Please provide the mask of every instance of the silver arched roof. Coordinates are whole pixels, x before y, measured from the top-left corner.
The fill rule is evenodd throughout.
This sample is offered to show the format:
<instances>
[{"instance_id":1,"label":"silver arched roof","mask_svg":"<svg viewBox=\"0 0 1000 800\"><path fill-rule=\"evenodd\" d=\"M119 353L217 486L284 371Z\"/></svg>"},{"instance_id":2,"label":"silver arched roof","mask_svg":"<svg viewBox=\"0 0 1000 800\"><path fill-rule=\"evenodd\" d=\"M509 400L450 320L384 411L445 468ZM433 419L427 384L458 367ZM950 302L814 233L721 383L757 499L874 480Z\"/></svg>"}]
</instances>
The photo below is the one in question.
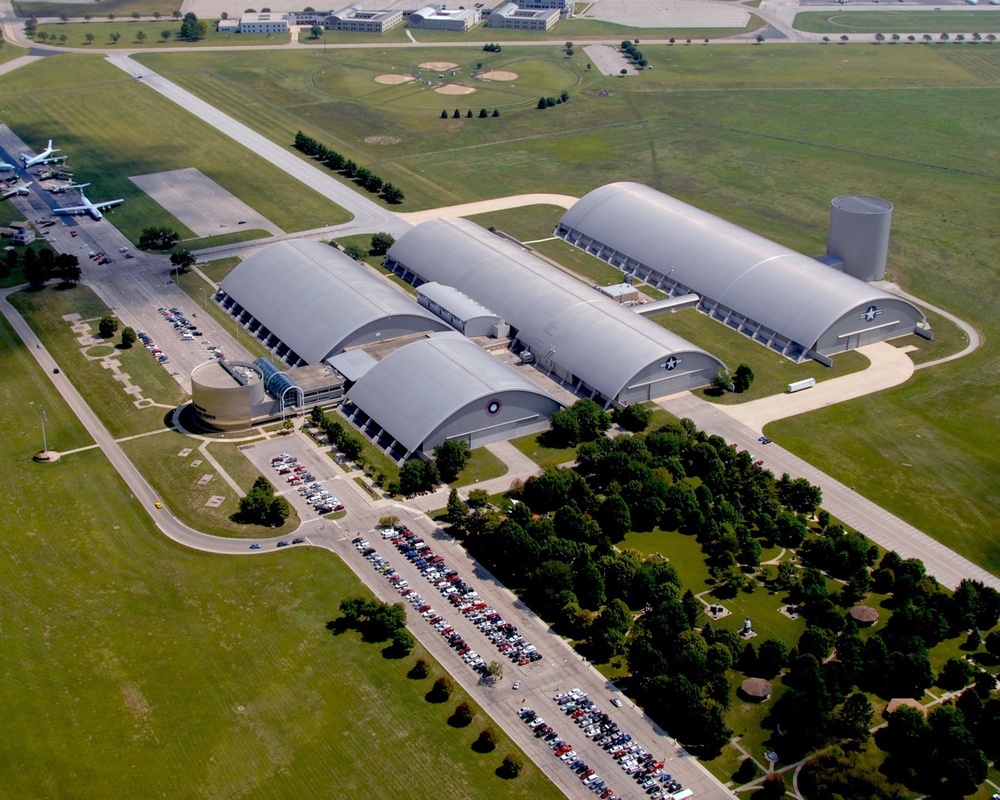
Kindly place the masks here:
<instances>
[{"instance_id":1,"label":"silver arched roof","mask_svg":"<svg viewBox=\"0 0 1000 800\"><path fill-rule=\"evenodd\" d=\"M453 286L494 311L518 330L518 338L523 342L532 342L536 355L557 362L606 397L614 400L640 372L674 354L697 353L723 366L722 362L679 336L629 310L511 242L493 234L474 223L460 218L445 218L425 222L408 231L390 249L388 256L426 280Z\"/></svg>"},{"instance_id":2,"label":"silver arched roof","mask_svg":"<svg viewBox=\"0 0 1000 800\"><path fill-rule=\"evenodd\" d=\"M377 328L383 320L387 329L411 328L415 331L440 331L449 329L442 321L367 268L329 245L312 241L286 241L270 245L242 262L222 282L220 288L230 296L308 363L316 363L351 344L364 329Z\"/></svg>"},{"instance_id":3,"label":"silver arched roof","mask_svg":"<svg viewBox=\"0 0 1000 800\"><path fill-rule=\"evenodd\" d=\"M392 352L368 370L348 392L349 399L387 431L410 452L418 450L426 440L452 416L471 403L514 391L536 395L558 407L556 400L513 368L456 332L445 332L412 342Z\"/></svg>"},{"instance_id":4,"label":"silver arched roof","mask_svg":"<svg viewBox=\"0 0 1000 800\"><path fill-rule=\"evenodd\" d=\"M807 347L811 347L830 326L852 310L886 302L910 304L835 269L670 196L638 183L624 182L605 185L585 195L564 214L559 224L625 255L697 293L718 302Z\"/></svg>"}]
</instances>

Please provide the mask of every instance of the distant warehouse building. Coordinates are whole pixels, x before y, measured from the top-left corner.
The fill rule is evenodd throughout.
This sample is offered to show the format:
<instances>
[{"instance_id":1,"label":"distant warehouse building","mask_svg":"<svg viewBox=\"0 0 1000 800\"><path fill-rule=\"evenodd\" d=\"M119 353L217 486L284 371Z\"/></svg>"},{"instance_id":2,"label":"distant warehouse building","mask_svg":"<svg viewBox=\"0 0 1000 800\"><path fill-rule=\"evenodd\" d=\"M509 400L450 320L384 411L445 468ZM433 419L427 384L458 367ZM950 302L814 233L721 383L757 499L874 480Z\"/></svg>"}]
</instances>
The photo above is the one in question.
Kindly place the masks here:
<instances>
[{"instance_id":1,"label":"distant warehouse building","mask_svg":"<svg viewBox=\"0 0 1000 800\"><path fill-rule=\"evenodd\" d=\"M473 447L546 429L554 412L560 408L559 402L522 374L456 332L435 334L404 345L370 366L349 391L344 413L373 441L397 459L420 453L429 453L436 446L452 438L463 441Z\"/></svg>"},{"instance_id":2,"label":"distant warehouse building","mask_svg":"<svg viewBox=\"0 0 1000 800\"><path fill-rule=\"evenodd\" d=\"M574 16L575 12L575 0L526 0L518 5L523 9L549 9L554 8L559 10L561 18L565 19Z\"/></svg>"},{"instance_id":3,"label":"distant warehouse building","mask_svg":"<svg viewBox=\"0 0 1000 800\"><path fill-rule=\"evenodd\" d=\"M514 3L507 3L490 12L487 21L488 27L495 28L535 30L547 31L551 29L560 18L560 10L556 8L533 8L523 7Z\"/></svg>"},{"instance_id":4,"label":"distant warehouse building","mask_svg":"<svg viewBox=\"0 0 1000 800\"><path fill-rule=\"evenodd\" d=\"M504 339L509 333L509 326L497 315L451 286L431 282L422 284L417 290L418 304L440 317L466 337L485 336Z\"/></svg>"},{"instance_id":5,"label":"distant warehouse building","mask_svg":"<svg viewBox=\"0 0 1000 800\"><path fill-rule=\"evenodd\" d=\"M278 14L266 12L246 13L239 18L239 33L289 33L289 24L286 18Z\"/></svg>"},{"instance_id":6,"label":"distant warehouse building","mask_svg":"<svg viewBox=\"0 0 1000 800\"><path fill-rule=\"evenodd\" d=\"M510 326L515 348L579 392L600 398L604 404L631 404L708 384L723 365L717 358L597 292L516 245L465 219L442 219L425 222L404 234L388 251L386 266L419 287L430 281L451 286L501 316Z\"/></svg>"},{"instance_id":7,"label":"distant warehouse building","mask_svg":"<svg viewBox=\"0 0 1000 800\"><path fill-rule=\"evenodd\" d=\"M447 9L440 5L434 4L428 4L413 12L408 16L407 27L465 32L481 22L481 9L475 6L467 8Z\"/></svg>"},{"instance_id":8,"label":"distant warehouse building","mask_svg":"<svg viewBox=\"0 0 1000 800\"><path fill-rule=\"evenodd\" d=\"M249 257L222 281L216 299L248 332L259 340L280 359L291 365L319 363L349 347L383 341L410 334L451 330L443 320L421 307L366 267L329 245L311 241L287 241L274 244Z\"/></svg>"},{"instance_id":9,"label":"distant warehouse building","mask_svg":"<svg viewBox=\"0 0 1000 800\"><path fill-rule=\"evenodd\" d=\"M873 287L850 273L873 274L878 268L878 253L861 259L857 253L825 256L821 263L663 193L637 183L612 183L588 193L566 212L557 225L556 234L568 242L672 295L698 294L700 311L797 362L811 358L829 365L833 354L915 332L929 338L925 315L912 303ZM852 241L843 231L852 227L845 215L858 215L854 228L871 238L870 250L888 246L885 201L840 198L834 209L839 226L830 241Z\"/></svg>"}]
</instances>

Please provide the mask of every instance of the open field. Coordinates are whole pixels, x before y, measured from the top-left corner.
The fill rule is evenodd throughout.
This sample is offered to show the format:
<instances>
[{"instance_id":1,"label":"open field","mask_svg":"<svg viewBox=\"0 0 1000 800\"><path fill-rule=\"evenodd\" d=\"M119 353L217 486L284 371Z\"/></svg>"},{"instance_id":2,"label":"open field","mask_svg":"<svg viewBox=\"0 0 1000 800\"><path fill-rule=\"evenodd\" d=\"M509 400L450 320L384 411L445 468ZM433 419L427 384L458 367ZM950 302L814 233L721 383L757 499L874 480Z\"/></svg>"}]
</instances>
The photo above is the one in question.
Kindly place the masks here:
<instances>
[{"instance_id":1,"label":"open field","mask_svg":"<svg viewBox=\"0 0 1000 800\"><path fill-rule=\"evenodd\" d=\"M229 257L206 262L199 262L196 267L211 280L218 284L242 261L237 257Z\"/></svg>"},{"instance_id":2,"label":"open field","mask_svg":"<svg viewBox=\"0 0 1000 800\"><path fill-rule=\"evenodd\" d=\"M271 54L268 64L239 53L143 56L143 60L205 96L219 96L225 86L227 107L250 123L257 108L269 109L258 125L265 129L284 112L291 117L272 136L286 141L299 126L332 145L344 144L407 192L407 206L442 205L540 189L579 196L612 178L643 181L805 253L823 252L830 198L859 191L889 198L896 206L888 276L908 290L960 314L986 334L986 343L976 355L916 377L906 386L835 409L780 423L781 440L817 459L819 465L928 532L967 553L993 550L988 522L998 514L1000 469L980 433L995 426L1000 402L993 389L999 369L994 213L1000 194L992 113L1000 93L1000 49L988 47L801 46L777 48L676 48L649 45L642 50L656 68L624 82L586 73L555 52L551 56L511 47L498 54L417 50L358 51L350 66L318 54ZM469 98L468 105L501 107L502 118L486 120L440 120L442 99L415 86L380 86L372 79L392 65L400 73L431 57L456 61L466 72L481 60L487 69L509 69L521 75L514 88L492 86ZM937 463L904 455L915 441L910 431L924 431L922 442L934 441ZM541 112L534 108L538 96L569 90L570 102ZM363 138L373 134L397 135L402 141L393 147L366 148Z\"/></svg>"},{"instance_id":3,"label":"open field","mask_svg":"<svg viewBox=\"0 0 1000 800\"><path fill-rule=\"evenodd\" d=\"M479 447L472 450L470 458L465 467L459 475L457 480L449 485L455 487L472 486L477 483L501 477L508 472L507 465L485 447Z\"/></svg>"},{"instance_id":4,"label":"open field","mask_svg":"<svg viewBox=\"0 0 1000 800\"><path fill-rule=\"evenodd\" d=\"M146 48L153 49L167 46L196 48L203 47L266 45L287 44L290 40L290 34L239 34L215 31L214 23L210 23L205 38L194 41L177 39L182 21L170 19L144 19L136 21L128 17L119 17L114 20L104 18L97 17L89 22L62 22L39 25L37 31L48 36L47 43L64 45L68 47L91 47L127 49ZM165 40L161 35L161 31L168 31L171 35ZM140 31L146 35L142 42L136 35ZM110 36L116 32L120 37L116 43ZM94 37L93 41L86 40L88 33ZM68 37L63 42L62 36Z\"/></svg>"},{"instance_id":5,"label":"open field","mask_svg":"<svg viewBox=\"0 0 1000 800\"><path fill-rule=\"evenodd\" d=\"M351 573L333 554L309 549L249 558L205 556L164 540L99 451L81 452L44 467L29 460L37 445L37 415L29 400L45 404L50 442L61 450L88 444L88 437L7 325L0 320L0 355L7 378L0 386L5 412L0 421L0 480L18 489L0 496L0 577L5 667L0 693L6 727L19 733L0 739L0 782L9 796L146 798L164 794L172 796L307 798L325 796L317 786L389 797L433 798L472 795L517 799L560 797L529 762L517 781L503 781L493 774L504 754L516 750L502 733L495 753L479 756L469 746L488 721L479 713L470 728L454 729L445 722L464 694L457 690L448 704L434 705L422 699L441 669L433 664L431 678L419 682L405 677L415 658L428 656L419 646L407 660L386 659L381 644L363 643L354 632L333 636L325 627L343 597L366 593ZM372 753L393 752L394 770L371 770ZM411 775L434 775L434 782L412 782Z\"/></svg>"},{"instance_id":6,"label":"open field","mask_svg":"<svg viewBox=\"0 0 1000 800\"><path fill-rule=\"evenodd\" d=\"M135 242L144 227L159 223L177 230L185 240L194 235L130 182L128 176L194 166L285 230L292 231L345 221L348 215L272 165L185 112L96 56L68 54L36 62L6 76L0 89L5 122L32 147L51 137L68 157L75 173L92 181L94 196L124 197L127 201L115 211L115 225Z\"/></svg>"},{"instance_id":7,"label":"open field","mask_svg":"<svg viewBox=\"0 0 1000 800\"><path fill-rule=\"evenodd\" d=\"M162 0L102 0L99 7L104 18L110 13L130 19L130 15L135 12L148 16L158 12L163 16L162 22L172 25L171 12L180 9L180 3L175 4ZM42 2L14 2L14 10L17 15L23 17L34 16L38 17L81 16L83 12L91 13L96 8L89 6L82 6L78 3Z\"/></svg>"},{"instance_id":8,"label":"open field","mask_svg":"<svg viewBox=\"0 0 1000 800\"><path fill-rule=\"evenodd\" d=\"M542 469L548 469L567 462L575 461L576 455L576 448L559 448L549 447L539 441L543 434L529 434L510 441L517 449L537 463Z\"/></svg>"},{"instance_id":9,"label":"open field","mask_svg":"<svg viewBox=\"0 0 1000 800\"><path fill-rule=\"evenodd\" d=\"M938 10L932 11L894 10L808 11L797 13L793 25L800 30L821 33L884 33L888 36L894 32L917 33L935 33L943 31L967 32L978 31L994 31L1000 28L1000 10L985 8L981 10Z\"/></svg>"},{"instance_id":10,"label":"open field","mask_svg":"<svg viewBox=\"0 0 1000 800\"><path fill-rule=\"evenodd\" d=\"M11 296L10 300L25 318L48 350L57 360L61 368L112 434L117 437L138 434L164 428L164 415L170 413L168 409L153 407L137 409L134 404L135 397L125 394L121 383L114 380L111 372L100 365L102 361L86 359L69 323L61 318L74 312L89 323L93 336L88 354L101 356L113 353L121 366L120 371L131 375L131 382L142 390L141 396L162 404L174 406L180 403L184 396L180 387L139 343L128 350L115 349L115 344L120 342L120 331L112 339L104 340L99 337L98 324L100 317L110 312L107 306L86 286L65 290L47 287L39 291L24 291Z\"/></svg>"},{"instance_id":11,"label":"open field","mask_svg":"<svg viewBox=\"0 0 1000 800\"><path fill-rule=\"evenodd\" d=\"M158 492L169 510L191 527L204 532L221 536L250 538L266 535L291 535L299 525L300 521L294 509L281 527L274 532L263 526L238 524L229 518L239 510L239 497L197 449L200 441L175 431L166 431L160 434L122 442L122 448ZM249 482L239 483L252 475L251 470L239 470L237 475L230 475L245 493L250 490L255 474ZM226 499L216 508L207 507L206 503L212 496L221 496ZM213 476L204 486L198 482L205 475ZM187 449L192 450L185 457L178 454ZM288 487L275 484L277 491ZM201 461L197 467L192 465L194 461Z\"/></svg>"},{"instance_id":12,"label":"open field","mask_svg":"<svg viewBox=\"0 0 1000 800\"><path fill-rule=\"evenodd\" d=\"M14 45L7 41L3 41L0 47L0 64L1 64L27 54L28 52L27 48Z\"/></svg>"}]
</instances>

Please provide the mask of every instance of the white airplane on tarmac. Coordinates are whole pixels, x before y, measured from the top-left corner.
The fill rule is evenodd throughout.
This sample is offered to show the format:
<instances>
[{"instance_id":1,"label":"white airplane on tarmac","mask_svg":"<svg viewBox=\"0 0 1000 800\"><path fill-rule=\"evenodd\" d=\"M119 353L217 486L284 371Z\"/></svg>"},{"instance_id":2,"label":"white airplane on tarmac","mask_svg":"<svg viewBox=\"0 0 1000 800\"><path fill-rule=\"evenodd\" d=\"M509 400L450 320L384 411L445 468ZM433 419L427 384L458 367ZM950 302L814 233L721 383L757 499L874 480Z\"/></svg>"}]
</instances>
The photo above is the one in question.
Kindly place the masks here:
<instances>
[{"instance_id":1,"label":"white airplane on tarmac","mask_svg":"<svg viewBox=\"0 0 1000 800\"><path fill-rule=\"evenodd\" d=\"M0 200L4 200L16 196L27 196L29 193L28 188L33 185L33 181L20 186L11 188L3 192L0 196Z\"/></svg>"},{"instance_id":2,"label":"white airplane on tarmac","mask_svg":"<svg viewBox=\"0 0 1000 800\"><path fill-rule=\"evenodd\" d=\"M89 200L84 194L83 189L91 184L87 183L72 186L79 190L81 204L77 206L57 208L53 209L54 214L71 216L85 214L89 215L95 220L101 220L103 216L102 211L122 203L124 200L120 198L114 200L95 203Z\"/></svg>"},{"instance_id":3,"label":"white airplane on tarmac","mask_svg":"<svg viewBox=\"0 0 1000 800\"><path fill-rule=\"evenodd\" d=\"M53 149L51 138L43 152L33 157L22 154L21 158L25 169L41 164L46 163L51 159L53 153L61 151Z\"/></svg>"},{"instance_id":4,"label":"white airplane on tarmac","mask_svg":"<svg viewBox=\"0 0 1000 800\"><path fill-rule=\"evenodd\" d=\"M6 172L13 171L17 169L16 165L7 163L1 160L0 161L0 172Z\"/></svg>"}]
</instances>

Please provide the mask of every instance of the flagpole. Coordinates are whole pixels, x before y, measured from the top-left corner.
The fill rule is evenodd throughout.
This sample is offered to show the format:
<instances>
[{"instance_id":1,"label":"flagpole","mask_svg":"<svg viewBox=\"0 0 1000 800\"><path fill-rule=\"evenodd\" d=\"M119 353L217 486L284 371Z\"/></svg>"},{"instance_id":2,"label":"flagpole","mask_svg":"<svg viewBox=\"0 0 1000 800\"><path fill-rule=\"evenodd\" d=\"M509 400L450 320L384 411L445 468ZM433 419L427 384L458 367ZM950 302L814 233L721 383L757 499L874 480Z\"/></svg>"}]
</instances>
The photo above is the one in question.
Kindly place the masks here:
<instances>
[{"instance_id":1,"label":"flagpole","mask_svg":"<svg viewBox=\"0 0 1000 800\"><path fill-rule=\"evenodd\" d=\"M43 439L43 453L47 453L47 440L45 428L46 414L43 408L40 407L41 424Z\"/></svg>"}]
</instances>

